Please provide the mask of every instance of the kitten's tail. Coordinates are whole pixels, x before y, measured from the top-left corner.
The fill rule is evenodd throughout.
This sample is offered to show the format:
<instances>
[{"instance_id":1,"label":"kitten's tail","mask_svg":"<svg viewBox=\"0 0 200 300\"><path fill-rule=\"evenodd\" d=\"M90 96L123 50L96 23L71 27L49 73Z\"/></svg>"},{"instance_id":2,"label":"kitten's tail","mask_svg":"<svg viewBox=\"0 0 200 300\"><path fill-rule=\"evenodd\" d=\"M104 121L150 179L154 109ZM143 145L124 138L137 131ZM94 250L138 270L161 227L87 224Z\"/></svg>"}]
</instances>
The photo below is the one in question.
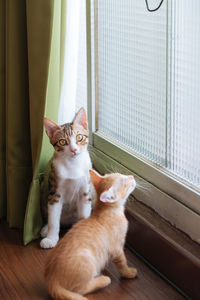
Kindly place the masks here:
<instances>
[{"instance_id":1,"label":"kitten's tail","mask_svg":"<svg viewBox=\"0 0 200 300\"><path fill-rule=\"evenodd\" d=\"M88 298L84 297L78 293L72 292L66 289L59 285L55 285L55 284L49 288L49 292L52 297L56 300L88 300Z\"/></svg>"}]
</instances>

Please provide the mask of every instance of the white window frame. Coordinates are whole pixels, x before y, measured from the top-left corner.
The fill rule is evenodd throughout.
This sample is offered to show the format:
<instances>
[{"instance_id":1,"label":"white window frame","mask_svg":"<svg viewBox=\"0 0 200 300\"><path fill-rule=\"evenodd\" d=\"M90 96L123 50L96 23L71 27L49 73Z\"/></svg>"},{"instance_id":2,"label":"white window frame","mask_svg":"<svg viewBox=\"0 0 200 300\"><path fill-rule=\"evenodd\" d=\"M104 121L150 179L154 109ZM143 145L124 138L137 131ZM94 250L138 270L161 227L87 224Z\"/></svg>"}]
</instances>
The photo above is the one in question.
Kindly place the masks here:
<instances>
[{"instance_id":1,"label":"white window frame","mask_svg":"<svg viewBox=\"0 0 200 300\"><path fill-rule=\"evenodd\" d=\"M95 167L102 172L116 171L134 174L136 181L145 185L145 189L136 188L134 192L135 198L152 208L160 215L176 227L188 234L194 241L200 243L200 195L199 191L194 189L179 178L173 175L163 168L156 165L112 139L98 132L97 124L98 112L98 100L97 83L98 81L96 69L98 65L97 54L97 40L96 36L97 30L97 22L94 22L94 34L92 40L91 29L91 16L97 12L97 1L86 0L87 34L87 67L88 85L87 89L88 99L88 112L90 135L90 147L92 159Z\"/></svg>"}]
</instances>

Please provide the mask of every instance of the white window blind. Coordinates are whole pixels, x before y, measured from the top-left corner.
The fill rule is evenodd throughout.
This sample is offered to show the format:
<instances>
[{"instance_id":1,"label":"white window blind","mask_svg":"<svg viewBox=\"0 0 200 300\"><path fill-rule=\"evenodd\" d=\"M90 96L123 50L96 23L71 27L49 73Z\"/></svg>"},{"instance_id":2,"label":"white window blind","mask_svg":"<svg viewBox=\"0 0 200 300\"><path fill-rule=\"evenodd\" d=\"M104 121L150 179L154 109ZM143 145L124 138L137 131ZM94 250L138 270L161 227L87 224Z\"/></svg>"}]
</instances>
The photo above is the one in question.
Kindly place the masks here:
<instances>
[{"instance_id":1,"label":"white window blind","mask_svg":"<svg viewBox=\"0 0 200 300\"><path fill-rule=\"evenodd\" d=\"M98 122L97 129L99 133L116 141L158 166L168 171L198 189L200 188L200 0L190 0L164 1L160 9L153 13L148 12L144 0L100 0L95 2L96 10L94 50L97 54L95 58L97 80L96 81L97 88L96 93L98 105ZM157 0L149 0L149 6L155 8L158 4Z\"/></svg>"}]
</instances>

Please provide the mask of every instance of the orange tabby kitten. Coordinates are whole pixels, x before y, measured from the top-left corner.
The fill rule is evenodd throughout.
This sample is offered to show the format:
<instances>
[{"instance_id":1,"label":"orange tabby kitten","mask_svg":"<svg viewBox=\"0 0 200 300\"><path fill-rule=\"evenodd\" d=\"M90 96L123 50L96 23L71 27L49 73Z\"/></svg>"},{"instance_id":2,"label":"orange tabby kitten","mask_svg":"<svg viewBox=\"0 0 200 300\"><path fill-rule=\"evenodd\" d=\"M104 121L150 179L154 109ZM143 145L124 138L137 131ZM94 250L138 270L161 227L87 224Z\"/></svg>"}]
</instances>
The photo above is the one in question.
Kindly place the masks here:
<instances>
[{"instance_id":1,"label":"orange tabby kitten","mask_svg":"<svg viewBox=\"0 0 200 300\"><path fill-rule=\"evenodd\" d=\"M84 219L75 224L69 232L63 237L55 248L48 254L45 266L45 278L47 287L50 294L54 299L61 300L82 300L88 298L81 296L107 286L111 281L109 277L100 275L101 270L105 267L106 263L110 260L114 262L122 276L128 278L134 278L137 273L137 269L128 267L125 255L123 249L128 226L128 222L124 214L124 205L128 196L134 189L136 184L133 176L127 176L116 173L100 176L97 172L90 170L91 178L97 192L98 199L94 207L92 215L88 219Z\"/></svg>"}]
</instances>

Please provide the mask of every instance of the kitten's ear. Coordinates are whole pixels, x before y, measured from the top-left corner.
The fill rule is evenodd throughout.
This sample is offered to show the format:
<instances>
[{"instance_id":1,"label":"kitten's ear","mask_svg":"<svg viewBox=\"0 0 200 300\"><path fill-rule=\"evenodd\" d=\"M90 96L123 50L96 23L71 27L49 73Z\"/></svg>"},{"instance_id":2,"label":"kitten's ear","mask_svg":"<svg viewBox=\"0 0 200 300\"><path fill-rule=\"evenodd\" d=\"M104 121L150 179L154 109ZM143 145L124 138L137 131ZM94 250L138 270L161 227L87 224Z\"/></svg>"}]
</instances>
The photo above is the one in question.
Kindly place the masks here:
<instances>
[{"instance_id":1,"label":"kitten's ear","mask_svg":"<svg viewBox=\"0 0 200 300\"><path fill-rule=\"evenodd\" d=\"M100 183L103 178L103 176L102 176L95 171L91 169L89 171L91 178L92 181L96 189L98 185Z\"/></svg>"},{"instance_id":2,"label":"kitten's ear","mask_svg":"<svg viewBox=\"0 0 200 300\"><path fill-rule=\"evenodd\" d=\"M103 202L107 202L111 203L115 202L115 192L112 186L111 188L110 186L109 190L108 190L104 192L100 195L100 200Z\"/></svg>"},{"instance_id":3,"label":"kitten's ear","mask_svg":"<svg viewBox=\"0 0 200 300\"><path fill-rule=\"evenodd\" d=\"M44 121L44 126L47 134L49 138L52 138L56 130L61 129L61 127L53 121L47 118L44 118L43 123Z\"/></svg>"},{"instance_id":4,"label":"kitten's ear","mask_svg":"<svg viewBox=\"0 0 200 300\"><path fill-rule=\"evenodd\" d=\"M73 124L74 125L80 125L85 129L87 130L88 128L88 123L85 109L82 106L77 113L74 119Z\"/></svg>"}]
</instances>

